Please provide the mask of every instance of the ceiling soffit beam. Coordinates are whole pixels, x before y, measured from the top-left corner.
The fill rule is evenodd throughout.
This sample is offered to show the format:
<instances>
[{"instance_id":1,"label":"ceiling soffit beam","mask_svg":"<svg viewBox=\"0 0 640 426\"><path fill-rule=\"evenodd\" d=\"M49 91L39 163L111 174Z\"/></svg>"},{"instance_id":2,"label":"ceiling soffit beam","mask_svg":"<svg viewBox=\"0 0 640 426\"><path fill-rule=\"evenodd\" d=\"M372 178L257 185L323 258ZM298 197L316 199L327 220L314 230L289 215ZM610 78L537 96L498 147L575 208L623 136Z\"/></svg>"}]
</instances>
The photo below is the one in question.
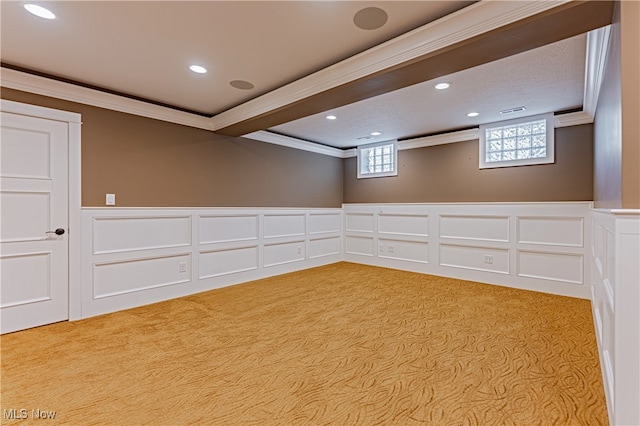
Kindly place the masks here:
<instances>
[{"instance_id":1,"label":"ceiling soffit beam","mask_svg":"<svg viewBox=\"0 0 640 426\"><path fill-rule=\"evenodd\" d=\"M240 136L386 93L536 48L610 24L613 12L614 1L526 2L485 1L477 3L432 23L329 67L212 117L212 126L217 132L232 136Z\"/></svg>"}]
</instances>

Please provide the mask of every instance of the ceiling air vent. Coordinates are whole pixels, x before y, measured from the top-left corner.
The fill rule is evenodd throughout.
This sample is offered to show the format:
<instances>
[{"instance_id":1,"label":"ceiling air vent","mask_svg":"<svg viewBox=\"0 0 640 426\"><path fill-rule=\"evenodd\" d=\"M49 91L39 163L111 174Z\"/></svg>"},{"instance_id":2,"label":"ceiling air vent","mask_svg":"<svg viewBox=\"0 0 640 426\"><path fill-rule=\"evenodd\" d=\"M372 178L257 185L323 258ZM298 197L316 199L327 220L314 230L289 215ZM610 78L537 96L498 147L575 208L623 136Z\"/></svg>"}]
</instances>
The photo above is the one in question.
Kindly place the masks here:
<instances>
[{"instance_id":1,"label":"ceiling air vent","mask_svg":"<svg viewBox=\"0 0 640 426\"><path fill-rule=\"evenodd\" d=\"M519 107L517 107L500 111L501 116L502 115L506 115L514 113L519 112L525 111L526 108L523 106Z\"/></svg>"}]
</instances>

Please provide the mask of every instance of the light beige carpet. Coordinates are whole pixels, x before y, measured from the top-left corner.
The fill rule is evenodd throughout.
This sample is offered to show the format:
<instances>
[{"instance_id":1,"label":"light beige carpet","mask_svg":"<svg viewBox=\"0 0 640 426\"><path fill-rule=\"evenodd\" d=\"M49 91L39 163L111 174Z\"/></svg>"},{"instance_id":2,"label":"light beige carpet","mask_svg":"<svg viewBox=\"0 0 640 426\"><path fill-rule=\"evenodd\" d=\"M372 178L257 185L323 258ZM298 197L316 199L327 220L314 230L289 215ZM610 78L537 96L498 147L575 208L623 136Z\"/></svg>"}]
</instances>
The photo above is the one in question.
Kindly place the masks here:
<instances>
[{"instance_id":1,"label":"light beige carpet","mask_svg":"<svg viewBox=\"0 0 640 426\"><path fill-rule=\"evenodd\" d=\"M91 425L177 425L186 424L223 425L607 425L606 407L589 301L348 263L338 263L76 322L56 324L6 335L1 338L1 404L4 425L19 422L5 419L6 409L27 409L30 422L33 409L56 411L56 418L37 424Z\"/></svg>"}]
</instances>

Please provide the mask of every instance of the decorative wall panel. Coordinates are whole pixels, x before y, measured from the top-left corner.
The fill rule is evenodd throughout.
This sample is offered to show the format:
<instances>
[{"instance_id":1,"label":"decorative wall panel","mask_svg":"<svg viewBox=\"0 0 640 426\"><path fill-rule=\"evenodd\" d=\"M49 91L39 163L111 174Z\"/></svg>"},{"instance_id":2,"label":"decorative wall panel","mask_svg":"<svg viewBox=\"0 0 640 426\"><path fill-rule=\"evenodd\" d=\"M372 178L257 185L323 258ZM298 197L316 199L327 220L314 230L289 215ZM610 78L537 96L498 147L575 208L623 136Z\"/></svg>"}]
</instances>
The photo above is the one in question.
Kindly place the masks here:
<instances>
[{"instance_id":1,"label":"decorative wall panel","mask_svg":"<svg viewBox=\"0 0 640 426\"><path fill-rule=\"evenodd\" d=\"M100 217L94 219L92 232L93 242L93 254L99 254L145 250L163 248L191 246L191 216L131 216L129 217Z\"/></svg>"},{"instance_id":2,"label":"decorative wall panel","mask_svg":"<svg viewBox=\"0 0 640 426\"><path fill-rule=\"evenodd\" d=\"M239 241L256 240L259 238L258 231L258 215L255 214L251 215L199 215L199 243L204 244Z\"/></svg>"}]
</instances>

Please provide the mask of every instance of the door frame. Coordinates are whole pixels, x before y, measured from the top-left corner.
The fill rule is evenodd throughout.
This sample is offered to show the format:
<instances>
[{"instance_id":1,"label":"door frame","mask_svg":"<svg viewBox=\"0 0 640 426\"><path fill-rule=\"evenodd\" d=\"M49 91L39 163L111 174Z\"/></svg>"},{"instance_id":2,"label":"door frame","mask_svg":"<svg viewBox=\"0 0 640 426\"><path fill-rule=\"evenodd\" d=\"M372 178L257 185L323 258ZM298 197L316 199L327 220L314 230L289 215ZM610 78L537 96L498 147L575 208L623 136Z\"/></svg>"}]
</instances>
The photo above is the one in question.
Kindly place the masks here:
<instances>
[{"instance_id":1,"label":"door frame","mask_svg":"<svg viewBox=\"0 0 640 426\"><path fill-rule=\"evenodd\" d=\"M68 124L68 168L67 172L68 180L68 251L68 289L69 293L68 308L68 320L77 320L82 318L81 277L82 254L81 246L82 242L81 225L81 114L12 101L2 99L0 105L0 111L26 116L63 122Z\"/></svg>"}]
</instances>

